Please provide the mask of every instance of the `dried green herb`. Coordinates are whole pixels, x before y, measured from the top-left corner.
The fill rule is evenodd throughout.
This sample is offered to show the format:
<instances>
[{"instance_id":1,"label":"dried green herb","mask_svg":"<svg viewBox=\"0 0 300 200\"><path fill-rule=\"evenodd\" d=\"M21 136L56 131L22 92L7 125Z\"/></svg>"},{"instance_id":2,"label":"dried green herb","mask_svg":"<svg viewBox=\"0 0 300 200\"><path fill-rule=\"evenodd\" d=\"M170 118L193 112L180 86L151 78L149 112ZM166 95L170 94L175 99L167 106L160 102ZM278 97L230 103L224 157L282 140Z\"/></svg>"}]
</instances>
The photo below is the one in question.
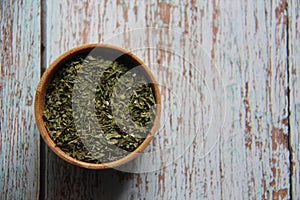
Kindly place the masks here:
<instances>
[{"instance_id":1,"label":"dried green herb","mask_svg":"<svg viewBox=\"0 0 300 200\"><path fill-rule=\"evenodd\" d=\"M113 161L125 156L136 149L144 140L149 133L154 121L155 113L155 99L152 88L142 68L138 67L126 66L115 61L111 61L95 56L89 56L82 55L73 58L65 63L55 75L49 85L47 89L43 118L46 123L46 127L51 137L58 147L73 158L83 161L93 163L100 163Z\"/></svg>"}]
</instances>

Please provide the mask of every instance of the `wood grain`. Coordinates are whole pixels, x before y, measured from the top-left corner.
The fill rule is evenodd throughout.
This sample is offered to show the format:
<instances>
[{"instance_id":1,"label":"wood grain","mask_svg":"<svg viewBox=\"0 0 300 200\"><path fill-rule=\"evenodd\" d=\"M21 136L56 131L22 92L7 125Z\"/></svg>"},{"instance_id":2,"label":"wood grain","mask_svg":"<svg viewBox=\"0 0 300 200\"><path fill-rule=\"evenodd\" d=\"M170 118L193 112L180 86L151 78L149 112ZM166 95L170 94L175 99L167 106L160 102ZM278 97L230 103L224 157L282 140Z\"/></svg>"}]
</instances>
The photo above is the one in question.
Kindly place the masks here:
<instances>
[{"instance_id":1,"label":"wood grain","mask_svg":"<svg viewBox=\"0 0 300 200\"><path fill-rule=\"evenodd\" d=\"M287 31L287 17L285 1L236 1L232 3L223 1L219 4L220 9L216 23L220 25L217 30L214 54L219 66L222 66L222 73L230 102L227 114L227 121L222 140L223 148L221 152L222 187L224 199L288 199L290 195L289 170L288 125L287 72Z\"/></svg>"},{"instance_id":2,"label":"wood grain","mask_svg":"<svg viewBox=\"0 0 300 200\"><path fill-rule=\"evenodd\" d=\"M1 17L0 26L0 48L2 54L0 58L0 67L1 71L0 78L0 151L0 165L1 169L0 180L0 199L37 199L39 195L39 149L40 137L36 127L33 112L33 98L35 94L35 89L40 77L40 5L39 1L31 0L27 1L17 1L3 0L0 5L0 13Z\"/></svg>"},{"instance_id":3,"label":"wood grain","mask_svg":"<svg viewBox=\"0 0 300 200\"><path fill-rule=\"evenodd\" d=\"M288 76L297 81L297 75L288 75L287 54L287 9L285 1L238 1L176 1L114 1L110 0L100 1L91 1L70 3L61 1L47 2L46 9L46 51L48 64L65 51L79 44L107 41L112 41L128 48L147 46L151 44L157 45L155 50L145 49L136 53L149 64L156 63L172 70L179 66L173 55L158 48L166 46L193 63L200 64L197 54L192 51L200 45L191 43L190 38L199 42L219 69L227 95L222 99L227 102L226 120L223 125L223 101L213 105L207 100L209 96L201 82L201 77L194 77L189 65L180 65L178 70L182 73L181 77L172 75L159 78L167 83L172 81L173 87L183 88L186 79L199 81L199 91L203 92L203 99L195 94L185 99L194 99L193 104L202 108L199 117L190 123L200 124L199 134L190 146L186 146L186 152L172 164L155 171L136 174L113 171L87 171L70 165L61 160L50 151L46 152L45 199L166 199L287 199L291 196L290 181L288 107ZM165 122L166 128L154 141L151 148L164 149L164 143L172 142L170 133L190 135L189 131L173 131L180 126L180 118L172 116ZM136 38L126 32L133 29L145 27L170 28L183 36L179 41L174 31L162 31L157 33L157 37L152 38L145 33L145 40ZM201 136L210 129L220 133L220 138L216 138L217 144L204 158L202 144L206 140ZM223 92L212 86L217 80L212 78L215 73L212 67L202 67L200 70L208 85L223 98ZM178 100L187 110L181 115L186 117L190 106L184 98L179 91ZM167 91L163 97L168 107L172 102ZM213 106L218 118L210 121ZM108 39L121 32L121 40ZM294 127L298 126L298 115L294 114ZM295 165L294 171L295 175L299 174L299 165ZM299 176L295 176L294 187L299 183ZM289 31L294 34L298 33L296 27ZM179 104L174 104L176 109L181 110ZM298 137L296 128L293 138ZM296 102L298 93L293 93ZM294 81L294 88L299 83ZM295 142L294 149L299 145ZM296 58L290 62L297 62ZM293 13L295 20L297 15Z\"/></svg>"},{"instance_id":4,"label":"wood grain","mask_svg":"<svg viewBox=\"0 0 300 200\"><path fill-rule=\"evenodd\" d=\"M236 199L300 199L299 102L300 75L298 67L300 61L299 10L300 6L299 1L286 0L264 1L237 0L189 1L169 0L150 1L116 1L110 0L96 1L43 1L43 10L40 1L13 1L3 0L0 6L1 21L0 40L0 47L3 53L0 59L0 133L0 164L1 168L0 185L0 199L38 199L40 189L40 172L39 137L33 114L33 96L41 73L40 64L42 57L40 49L41 25L44 29L45 65L49 65L58 55L71 48L81 44L108 41L132 50L150 66L159 81L173 89L163 91L165 114L162 129L148 150L156 149L162 153L168 144L183 152L181 157L174 153L169 155L174 162L160 169L141 173L127 173L115 170L97 171L84 170L68 164L47 149L45 157L44 182L41 183L42 199ZM145 27L162 28L150 34L140 35L127 31ZM177 143L176 138L193 138L193 126L199 129L192 143ZM206 51L219 71L203 60L202 49ZM130 167L146 164L141 160L135 160ZM157 161L152 158L148 163L151 169ZM166 154L160 153L159 160L167 160ZM189 116L192 108L200 112ZM191 119L191 124L183 125L185 119ZM41 11L44 15L44 20L40 25ZM210 140L218 142L210 148ZM215 87L222 82L224 88ZM206 134L217 137L205 138ZM174 93L178 94L175 99L171 98ZM191 87L198 92L192 93ZM212 98L216 102L211 104Z\"/></svg>"},{"instance_id":5,"label":"wood grain","mask_svg":"<svg viewBox=\"0 0 300 200\"><path fill-rule=\"evenodd\" d=\"M289 15L289 49L289 72L290 94L290 128L291 158L292 172L291 176L292 180L291 184L292 186L292 195L293 199L300 199L300 127L300 90L299 92L300 84L300 72L299 68L300 62L300 32L299 34L300 22L299 18L300 12L300 1L289 1L288 7Z\"/></svg>"}]
</instances>

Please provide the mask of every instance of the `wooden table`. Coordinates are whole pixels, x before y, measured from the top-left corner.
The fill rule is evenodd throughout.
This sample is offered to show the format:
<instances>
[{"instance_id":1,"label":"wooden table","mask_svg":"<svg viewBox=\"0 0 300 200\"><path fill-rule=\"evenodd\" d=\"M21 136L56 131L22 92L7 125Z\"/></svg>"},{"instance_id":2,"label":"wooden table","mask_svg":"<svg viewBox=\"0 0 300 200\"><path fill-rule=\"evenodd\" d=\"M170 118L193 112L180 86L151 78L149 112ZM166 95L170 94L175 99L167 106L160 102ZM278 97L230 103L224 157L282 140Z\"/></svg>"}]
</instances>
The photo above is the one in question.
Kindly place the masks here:
<instances>
[{"instance_id":1,"label":"wooden table","mask_svg":"<svg viewBox=\"0 0 300 200\"><path fill-rule=\"evenodd\" d=\"M3 0L0 5L0 46L2 54L0 58L1 79L0 84L0 137L0 199L161 199L300 199L300 152L299 148L300 94L300 35L299 28L300 0L233 0L187 1L171 0L143 1L105 0L73 1ZM138 173L128 173L116 170L96 171L82 169L69 164L59 158L45 146L36 127L33 109L35 90L43 71L57 56L69 49L81 44L106 42L119 45L132 50L155 72L167 89L163 92L165 120L161 129L150 146L157 148L161 159L166 159L164 152L166 146L172 147L172 138L184 139L171 151L181 152L180 156L172 157L169 163ZM183 145L185 136L197 133L193 140ZM190 109L200 110L195 118ZM196 87L195 93L185 93L192 87ZM211 63L211 65L200 65L204 59ZM168 95L177 96L176 103ZM182 123L190 118L190 124ZM195 132L193 123L199 128ZM207 52L200 55L198 51ZM150 166L154 161L149 159Z\"/></svg>"}]
</instances>

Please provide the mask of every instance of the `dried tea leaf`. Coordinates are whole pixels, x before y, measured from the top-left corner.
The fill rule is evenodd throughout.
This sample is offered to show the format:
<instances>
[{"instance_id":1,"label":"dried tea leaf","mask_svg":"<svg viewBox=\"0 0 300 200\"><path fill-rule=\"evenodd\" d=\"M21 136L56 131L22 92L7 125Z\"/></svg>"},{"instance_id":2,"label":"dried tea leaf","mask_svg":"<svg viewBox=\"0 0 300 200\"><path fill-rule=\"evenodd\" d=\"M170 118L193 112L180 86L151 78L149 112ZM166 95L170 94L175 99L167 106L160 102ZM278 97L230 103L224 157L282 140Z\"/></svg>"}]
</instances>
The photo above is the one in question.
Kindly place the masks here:
<instances>
[{"instance_id":1,"label":"dried tea leaf","mask_svg":"<svg viewBox=\"0 0 300 200\"><path fill-rule=\"evenodd\" d=\"M136 71L132 72L130 67L95 56L90 55L86 57L83 55L75 57L71 60L66 62L56 74L48 86L45 101L45 108L43 112L43 118L48 132L53 141L67 154L72 157L79 160L92 163L97 163L110 162L121 158L133 151L141 144L149 133L154 121L155 113L155 100L152 87L148 82L146 76ZM82 107L80 112L74 115L72 107L73 103L80 105L87 105ZM124 90L120 91L114 91L115 85L121 85ZM74 91L74 83L81 85L78 90ZM76 124L83 124L84 126L77 127ZM118 97L118 101L111 97ZM89 99L92 95L95 98ZM98 125L100 129L95 129Z\"/></svg>"}]
</instances>

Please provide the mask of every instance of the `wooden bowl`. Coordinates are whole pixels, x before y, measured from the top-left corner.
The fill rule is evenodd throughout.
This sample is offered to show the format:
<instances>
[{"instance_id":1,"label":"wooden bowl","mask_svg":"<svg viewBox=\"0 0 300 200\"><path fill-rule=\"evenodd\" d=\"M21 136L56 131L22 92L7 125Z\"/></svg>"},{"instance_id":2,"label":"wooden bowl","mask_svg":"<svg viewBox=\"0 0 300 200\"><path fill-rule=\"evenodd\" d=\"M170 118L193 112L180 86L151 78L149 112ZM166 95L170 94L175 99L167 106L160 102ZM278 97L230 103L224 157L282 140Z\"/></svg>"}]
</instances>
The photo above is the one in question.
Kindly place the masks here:
<instances>
[{"instance_id":1,"label":"wooden bowl","mask_svg":"<svg viewBox=\"0 0 300 200\"><path fill-rule=\"evenodd\" d=\"M49 147L60 157L66 161L74 165L85 168L92 169L104 169L116 167L129 161L136 157L140 153L143 151L152 139L156 130L157 130L159 124L161 111L161 98L158 86L149 68L136 56L132 53L127 50L112 45L104 44L88 44L86 45L80 46L72 49L66 52L57 58L48 68L43 75L38 85L36 92L34 105L34 109L36 121L39 130L42 137ZM118 160L110 162L98 164L85 162L76 159L68 155L62 150L57 146L51 138L47 131L45 122L43 118L43 113L45 105L45 97L47 88L57 70L58 70L62 67L64 62L69 59L76 55L87 53L92 51L97 51L103 56L109 58L118 58L118 62L125 64L125 65L129 63L137 66L141 66L144 70L146 75L150 79L156 103L156 114L153 125L150 132L142 143L132 152Z\"/></svg>"}]
</instances>

